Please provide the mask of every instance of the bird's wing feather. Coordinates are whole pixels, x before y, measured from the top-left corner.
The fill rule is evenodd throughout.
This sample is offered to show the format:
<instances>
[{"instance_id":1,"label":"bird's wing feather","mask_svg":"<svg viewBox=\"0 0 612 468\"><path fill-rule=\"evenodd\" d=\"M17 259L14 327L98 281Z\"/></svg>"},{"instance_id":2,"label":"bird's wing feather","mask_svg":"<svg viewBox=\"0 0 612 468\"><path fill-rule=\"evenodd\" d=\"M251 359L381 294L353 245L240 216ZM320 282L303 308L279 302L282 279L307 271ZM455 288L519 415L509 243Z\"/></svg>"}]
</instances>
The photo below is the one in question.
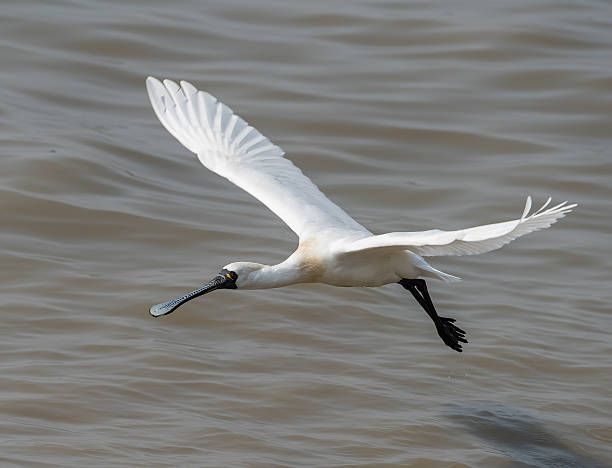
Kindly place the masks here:
<instances>
[{"instance_id":1,"label":"bird's wing feather","mask_svg":"<svg viewBox=\"0 0 612 468\"><path fill-rule=\"evenodd\" d=\"M531 197L528 196L524 212L520 219L454 231L433 230L420 232L396 232L363 238L348 244L343 253L370 252L382 253L403 250L409 250L422 256L442 256L479 254L498 249L516 238L531 232L546 228L550 226L571 211L577 204L568 205L564 202L554 207L545 210L551 200L550 198L539 210L528 216L531 206Z\"/></svg>"},{"instance_id":2,"label":"bird's wing feather","mask_svg":"<svg viewBox=\"0 0 612 468\"><path fill-rule=\"evenodd\" d=\"M323 227L351 231L369 232L329 199L289 160L283 157L284 151L239 117L228 107L209 94L198 90L188 82L182 81L179 85L169 80L159 81L152 77L147 77L147 89L154 111L165 128L183 145L196 154L204 166L221 176L226 178L258 199L276 214L302 239L318 233Z\"/></svg>"}]
</instances>

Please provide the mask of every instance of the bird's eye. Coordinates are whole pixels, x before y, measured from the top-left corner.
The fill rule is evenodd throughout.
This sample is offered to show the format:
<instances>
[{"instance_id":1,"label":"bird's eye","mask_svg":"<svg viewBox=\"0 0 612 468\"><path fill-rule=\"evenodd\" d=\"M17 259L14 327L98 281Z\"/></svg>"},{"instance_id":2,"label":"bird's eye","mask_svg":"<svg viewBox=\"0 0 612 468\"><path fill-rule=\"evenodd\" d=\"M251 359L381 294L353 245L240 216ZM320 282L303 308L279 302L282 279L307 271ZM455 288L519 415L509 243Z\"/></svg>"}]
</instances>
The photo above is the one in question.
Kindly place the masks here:
<instances>
[{"instance_id":1,"label":"bird's eye","mask_svg":"<svg viewBox=\"0 0 612 468\"><path fill-rule=\"evenodd\" d=\"M225 276L230 279L234 281L236 280L238 276L235 272L231 271L229 272L227 272Z\"/></svg>"}]
</instances>

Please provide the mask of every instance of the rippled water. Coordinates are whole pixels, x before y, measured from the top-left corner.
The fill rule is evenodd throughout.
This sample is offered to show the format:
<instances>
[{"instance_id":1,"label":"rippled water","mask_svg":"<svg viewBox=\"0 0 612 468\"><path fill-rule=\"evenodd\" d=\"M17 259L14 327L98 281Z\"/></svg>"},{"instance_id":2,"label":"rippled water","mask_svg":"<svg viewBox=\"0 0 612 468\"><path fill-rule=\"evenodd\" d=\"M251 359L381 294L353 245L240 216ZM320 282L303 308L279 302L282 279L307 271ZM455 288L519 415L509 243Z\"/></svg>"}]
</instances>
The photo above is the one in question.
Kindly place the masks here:
<instances>
[{"instance_id":1,"label":"rippled water","mask_svg":"<svg viewBox=\"0 0 612 468\"><path fill-rule=\"evenodd\" d=\"M3 216L0 244L2 311L0 394L0 461L2 466L223 466L612 467L611 211L612 185L612 7L605 1L402 2L398 1L185 1L4 0L0 8L0 204ZM456 284L429 283L440 314L455 317L471 341L462 355L442 345L429 319L406 291L392 285L376 289L347 289L308 284L269 291L221 291L193 301L165 319L151 319L147 308L196 287L233 259L277 263L295 248L295 236L261 204L202 167L158 123L145 95L146 75L188 80L216 95L280 146L335 201L374 232L466 227L518 217L526 195L579 202L579 209L553 227L483 256L432 259L433 265L465 279Z\"/></svg>"}]
</instances>

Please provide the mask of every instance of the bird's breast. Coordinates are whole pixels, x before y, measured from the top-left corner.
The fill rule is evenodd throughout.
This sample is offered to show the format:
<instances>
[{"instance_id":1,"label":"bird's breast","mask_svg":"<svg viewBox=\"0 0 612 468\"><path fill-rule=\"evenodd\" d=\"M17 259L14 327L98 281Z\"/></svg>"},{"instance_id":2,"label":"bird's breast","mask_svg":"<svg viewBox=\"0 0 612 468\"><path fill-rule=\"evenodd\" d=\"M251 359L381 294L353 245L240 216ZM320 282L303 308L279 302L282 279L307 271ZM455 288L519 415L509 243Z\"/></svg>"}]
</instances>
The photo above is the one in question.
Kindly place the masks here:
<instances>
[{"instance_id":1,"label":"bird's breast","mask_svg":"<svg viewBox=\"0 0 612 468\"><path fill-rule=\"evenodd\" d=\"M301 242L292 256L299 263L301 272L305 282L321 282L329 265L328 264L326 253L322 245L315 240L306 240Z\"/></svg>"}]
</instances>

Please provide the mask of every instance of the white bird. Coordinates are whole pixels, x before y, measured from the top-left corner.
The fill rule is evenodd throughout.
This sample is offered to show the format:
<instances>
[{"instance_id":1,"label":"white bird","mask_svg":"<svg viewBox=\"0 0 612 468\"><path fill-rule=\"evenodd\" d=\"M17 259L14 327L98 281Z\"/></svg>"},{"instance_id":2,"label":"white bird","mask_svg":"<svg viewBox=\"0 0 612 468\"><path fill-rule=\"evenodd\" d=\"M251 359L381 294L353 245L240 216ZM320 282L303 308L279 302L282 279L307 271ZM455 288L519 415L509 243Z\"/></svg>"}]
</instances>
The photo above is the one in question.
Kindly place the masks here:
<instances>
[{"instance_id":1,"label":"white bird","mask_svg":"<svg viewBox=\"0 0 612 468\"><path fill-rule=\"evenodd\" d=\"M179 298L151 307L150 314L156 317L170 313L187 301L216 289L267 289L301 283L323 283L336 286L371 287L397 283L409 290L433 321L443 342L455 351L462 351L462 343L467 343L465 332L454 324L455 319L438 316L422 277L434 278L449 282L460 278L435 269L424 260L423 256L469 255L492 251L525 234L548 227L576 207L565 202L546 210L551 198L536 213L530 214L531 198L527 198L522 217L514 220L453 231L431 230L419 232L397 232L375 235L352 218L342 209L330 200L289 160L284 157L284 152L212 95L198 90L188 82L159 81L151 76L146 79L148 94L155 112L162 124L178 141L195 154L204 166L243 189L259 200L285 222L299 237L299 246L285 261L272 266L249 262L236 262L228 264L206 285Z\"/></svg>"}]
</instances>

